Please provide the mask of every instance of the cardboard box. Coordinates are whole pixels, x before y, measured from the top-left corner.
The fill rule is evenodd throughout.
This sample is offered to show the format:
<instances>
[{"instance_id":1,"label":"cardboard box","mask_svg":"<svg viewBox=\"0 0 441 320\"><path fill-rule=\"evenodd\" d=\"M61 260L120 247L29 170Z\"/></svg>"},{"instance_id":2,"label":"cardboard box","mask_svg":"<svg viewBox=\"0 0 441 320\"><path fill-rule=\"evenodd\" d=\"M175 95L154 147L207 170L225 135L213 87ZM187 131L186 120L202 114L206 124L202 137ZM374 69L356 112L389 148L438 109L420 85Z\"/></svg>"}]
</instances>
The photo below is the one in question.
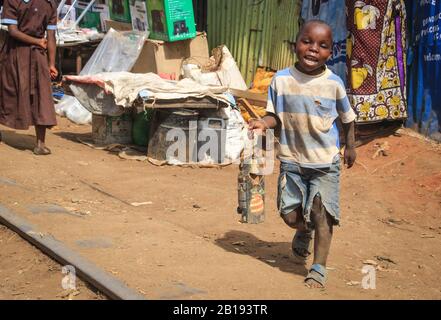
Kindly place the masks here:
<instances>
[{"instance_id":1,"label":"cardboard box","mask_svg":"<svg viewBox=\"0 0 441 320\"><path fill-rule=\"evenodd\" d=\"M153 39L167 41L171 42L176 41L194 38L196 35L196 30L192 0L147 0L148 19L150 26L150 38Z\"/></svg>"},{"instance_id":2,"label":"cardboard box","mask_svg":"<svg viewBox=\"0 0 441 320\"><path fill-rule=\"evenodd\" d=\"M177 42L166 42L157 40L147 39L137 61L131 71L135 73L146 73L151 72L159 74L164 74L175 75L176 79L180 78L182 63L187 59L191 58L201 64L205 64L209 59L209 47L206 33L197 33L195 38ZM110 20L106 22L108 29L112 28L118 31L127 31L132 30L132 25L127 23L123 23Z\"/></svg>"},{"instance_id":3,"label":"cardboard box","mask_svg":"<svg viewBox=\"0 0 441 320\"><path fill-rule=\"evenodd\" d=\"M167 42L148 39L145 44L137 61L132 70L135 73L146 73L151 72L161 74L175 75L175 79L179 79L181 74L181 67L185 59L192 58L204 64L209 58L209 51L207 37L205 33L200 33L193 39L176 42Z\"/></svg>"},{"instance_id":4,"label":"cardboard box","mask_svg":"<svg viewBox=\"0 0 441 320\"><path fill-rule=\"evenodd\" d=\"M130 10L129 0L108 0L109 7L110 11L110 18L113 20L121 22L131 23L131 19Z\"/></svg>"},{"instance_id":5,"label":"cardboard box","mask_svg":"<svg viewBox=\"0 0 441 320\"><path fill-rule=\"evenodd\" d=\"M120 22L112 20L106 20L105 22L107 30L111 30L109 29L112 28L115 30L120 31L129 31L133 30L132 24L128 23Z\"/></svg>"},{"instance_id":6,"label":"cardboard box","mask_svg":"<svg viewBox=\"0 0 441 320\"><path fill-rule=\"evenodd\" d=\"M133 30L142 31L142 32L146 32L147 36L149 35L149 28L146 3L144 0L140 1L132 1L130 7L130 11L132 20L132 24Z\"/></svg>"}]
</instances>

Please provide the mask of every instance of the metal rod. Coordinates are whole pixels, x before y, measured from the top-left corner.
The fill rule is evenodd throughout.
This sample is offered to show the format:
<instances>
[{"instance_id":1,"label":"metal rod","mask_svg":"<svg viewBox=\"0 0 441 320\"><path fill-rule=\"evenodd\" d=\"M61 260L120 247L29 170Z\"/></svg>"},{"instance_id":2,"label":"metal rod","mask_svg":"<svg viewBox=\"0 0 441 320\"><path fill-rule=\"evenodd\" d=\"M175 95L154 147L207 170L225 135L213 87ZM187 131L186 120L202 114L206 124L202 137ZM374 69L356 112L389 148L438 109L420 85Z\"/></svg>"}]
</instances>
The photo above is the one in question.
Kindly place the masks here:
<instances>
[{"instance_id":1,"label":"metal rod","mask_svg":"<svg viewBox=\"0 0 441 320\"><path fill-rule=\"evenodd\" d=\"M69 9L66 14L61 21L60 23L61 25L68 16L70 12L75 5L78 0L74 0L72 4L70 5Z\"/></svg>"},{"instance_id":2,"label":"metal rod","mask_svg":"<svg viewBox=\"0 0 441 320\"><path fill-rule=\"evenodd\" d=\"M67 0L62 0L59 5L57 9L57 17L58 17L66 1Z\"/></svg>"}]
</instances>

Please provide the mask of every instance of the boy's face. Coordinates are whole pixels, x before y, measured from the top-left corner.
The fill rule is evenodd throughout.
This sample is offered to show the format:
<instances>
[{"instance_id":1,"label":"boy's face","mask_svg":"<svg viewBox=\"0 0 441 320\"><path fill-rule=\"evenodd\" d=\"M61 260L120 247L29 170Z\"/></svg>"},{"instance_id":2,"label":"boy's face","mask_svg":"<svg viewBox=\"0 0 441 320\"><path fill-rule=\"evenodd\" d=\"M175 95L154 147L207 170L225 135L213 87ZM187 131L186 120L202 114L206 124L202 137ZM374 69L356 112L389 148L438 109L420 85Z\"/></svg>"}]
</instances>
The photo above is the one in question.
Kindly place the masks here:
<instances>
[{"instance_id":1,"label":"boy's face","mask_svg":"<svg viewBox=\"0 0 441 320\"><path fill-rule=\"evenodd\" d=\"M304 73L312 75L321 74L323 66L332 54L332 32L328 26L316 23L312 23L304 27L296 42L295 50L298 61L297 67Z\"/></svg>"}]
</instances>

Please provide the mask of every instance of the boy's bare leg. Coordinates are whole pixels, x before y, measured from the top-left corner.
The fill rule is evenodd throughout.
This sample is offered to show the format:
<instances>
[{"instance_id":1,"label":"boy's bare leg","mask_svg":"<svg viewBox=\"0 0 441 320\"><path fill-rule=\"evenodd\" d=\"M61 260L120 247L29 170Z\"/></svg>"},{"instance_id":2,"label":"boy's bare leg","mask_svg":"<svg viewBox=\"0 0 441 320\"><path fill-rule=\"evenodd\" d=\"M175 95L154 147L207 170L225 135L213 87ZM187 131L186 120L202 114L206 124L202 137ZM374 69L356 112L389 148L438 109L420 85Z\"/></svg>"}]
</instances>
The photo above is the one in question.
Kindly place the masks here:
<instances>
[{"instance_id":1,"label":"boy's bare leg","mask_svg":"<svg viewBox=\"0 0 441 320\"><path fill-rule=\"evenodd\" d=\"M306 237L306 233L312 230L308 229L304 221L303 214L302 215L303 210L301 207L286 215L282 215L284 222L290 227L297 230L296 236L303 232L305 235L300 236ZM306 258L310 255L310 250L304 241L308 240L301 240L302 244L298 244L294 237L292 245L293 254L301 257Z\"/></svg>"},{"instance_id":2,"label":"boy's bare leg","mask_svg":"<svg viewBox=\"0 0 441 320\"><path fill-rule=\"evenodd\" d=\"M318 195L314 200L311 215L311 220L314 225L315 232L314 249L314 257L313 264L319 264L326 268L327 257L329 253L333 232L333 219L330 214L328 214L325 208L322 203L321 199ZM308 279L306 282L307 285L312 288L322 288L323 286L312 279Z\"/></svg>"},{"instance_id":3,"label":"boy's bare leg","mask_svg":"<svg viewBox=\"0 0 441 320\"><path fill-rule=\"evenodd\" d=\"M287 225L293 229L296 229L300 231L307 231L307 228L304 222L302 211L303 211L301 207L299 207L299 208L292 212L288 214L284 215L282 215L282 218Z\"/></svg>"}]
</instances>

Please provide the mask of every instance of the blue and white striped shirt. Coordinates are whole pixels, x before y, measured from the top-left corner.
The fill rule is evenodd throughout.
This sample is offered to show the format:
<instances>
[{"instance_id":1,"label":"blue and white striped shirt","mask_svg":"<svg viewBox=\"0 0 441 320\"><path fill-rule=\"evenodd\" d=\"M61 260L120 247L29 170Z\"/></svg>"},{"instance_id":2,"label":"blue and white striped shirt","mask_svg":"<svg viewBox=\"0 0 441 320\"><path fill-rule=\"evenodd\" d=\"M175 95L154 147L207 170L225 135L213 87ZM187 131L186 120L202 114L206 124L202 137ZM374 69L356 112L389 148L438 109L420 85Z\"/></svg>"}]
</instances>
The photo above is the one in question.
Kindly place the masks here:
<instances>
[{"instance_id":1,"label":"blue and white striped shirt","mask_svg":"<svg viewBox=\"0 0 441 320\"><path fill-rule=\"evenodd\" d=\"M281 161L292 162L306 168L323 168L331 165L335 156L339 153L339 133L335 121L339 116L343 123L349 123L355 120L355 115L348 100L343 82L340 78L327 68L323 73L315 76L307 75L293 67L276 72L269 90L268 97L267 112L277 115L281 122L281 129L280 142L278 148L278 157Z\"/></svg>"}]
</instances>

